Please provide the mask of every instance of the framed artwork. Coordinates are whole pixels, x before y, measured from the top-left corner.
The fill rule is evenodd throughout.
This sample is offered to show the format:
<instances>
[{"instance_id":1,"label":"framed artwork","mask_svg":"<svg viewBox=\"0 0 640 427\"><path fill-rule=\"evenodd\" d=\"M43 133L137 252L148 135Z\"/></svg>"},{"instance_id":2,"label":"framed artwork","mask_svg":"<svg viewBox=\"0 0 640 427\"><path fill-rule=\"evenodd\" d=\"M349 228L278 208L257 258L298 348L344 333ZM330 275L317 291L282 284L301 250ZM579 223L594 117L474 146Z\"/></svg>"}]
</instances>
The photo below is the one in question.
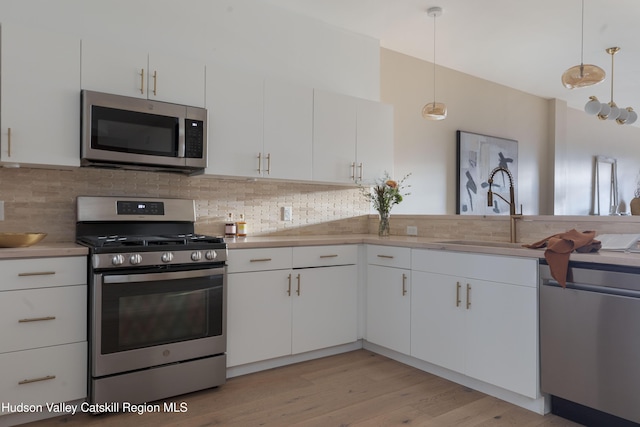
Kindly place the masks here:
<instances>
[{"instance_id":1,"label":"framed artwork","mask_svg":"<svg viewBox=\"0 0 640 427\"><path fill-rule=\"evenodd\" d=\"M498 194L509 201L509 178L506 172L498 171L493 178L492 190L494 194L492 207L487 205L488 182L489 176L493 169L499 166L509 170L513 177L516 191L518 158L517 141L513 140L467 132L458 130L457 135L457 198L456 213L463 215L509 215L509 204L495 195Z\"/></svg>"}]
</instances>

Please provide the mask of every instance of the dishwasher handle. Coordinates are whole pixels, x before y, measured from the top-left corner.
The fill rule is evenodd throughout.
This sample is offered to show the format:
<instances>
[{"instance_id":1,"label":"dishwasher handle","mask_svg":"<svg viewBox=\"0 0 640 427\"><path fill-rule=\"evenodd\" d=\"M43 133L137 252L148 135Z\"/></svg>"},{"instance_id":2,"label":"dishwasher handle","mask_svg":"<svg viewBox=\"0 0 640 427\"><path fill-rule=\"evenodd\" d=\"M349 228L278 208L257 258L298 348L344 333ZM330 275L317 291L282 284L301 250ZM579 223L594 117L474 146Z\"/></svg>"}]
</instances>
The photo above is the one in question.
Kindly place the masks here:
<instances>
[{"instance_id":1,"label":"dishwasher handle","mask_svg":"<svg viewBox=\"0 0 640 427\"><path fill-rule=\"evenodd\" d=\"M566 289L570 289L580 291L584 291L617 296L636 298L640 298L640 291L597 285L568 282L566 284ZM542 284L543 286L560 287L562 286L554 279L544 279Z\"/></svg>"}]
</instances>

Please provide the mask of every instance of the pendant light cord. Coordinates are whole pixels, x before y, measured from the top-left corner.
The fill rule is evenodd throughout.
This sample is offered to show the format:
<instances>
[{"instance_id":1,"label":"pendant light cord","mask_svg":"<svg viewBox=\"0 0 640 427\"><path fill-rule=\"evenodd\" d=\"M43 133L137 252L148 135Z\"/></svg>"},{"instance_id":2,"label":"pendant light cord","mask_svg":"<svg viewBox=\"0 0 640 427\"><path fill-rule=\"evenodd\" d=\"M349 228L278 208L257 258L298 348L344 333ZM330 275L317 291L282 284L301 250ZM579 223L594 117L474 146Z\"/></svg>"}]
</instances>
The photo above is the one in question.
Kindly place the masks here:
<instances>
[{"instance_id":1,"label":"pendant light cord","mask_svg":"<svg viewBox=\"0 0 640 427\"><path fill-rule=\"evenodd\" d=\"M433 38L433 83L434 99L433 104L435 109L436 101L436 15L434 12L433 17L434 22L433 25L433 33L434 31Z\"/></svg>"},{"instance_id":2,"label":"pendant light cord","mask_svg":"<svg viewBox=\"0 0 640 427\"><path fill-rule=\"evenodd\" d=\"M612 51L611 54L611 99L611 103L613 103L613 99L614 81L614 56L617 51Z\"/></svg>"},{"instance_id":3,"label":"pendant light cord","mask_svg":"<svg viewBox=\"0 0 640 427\"><path fill-rule=\"evenodd\" d=\"M584 69L583 63L584 43L584 0L582 0L581 30L581 64L580 69L581 73L580 73L582 78L583 76L583 67Z\"/></svg>"}]
</instances>

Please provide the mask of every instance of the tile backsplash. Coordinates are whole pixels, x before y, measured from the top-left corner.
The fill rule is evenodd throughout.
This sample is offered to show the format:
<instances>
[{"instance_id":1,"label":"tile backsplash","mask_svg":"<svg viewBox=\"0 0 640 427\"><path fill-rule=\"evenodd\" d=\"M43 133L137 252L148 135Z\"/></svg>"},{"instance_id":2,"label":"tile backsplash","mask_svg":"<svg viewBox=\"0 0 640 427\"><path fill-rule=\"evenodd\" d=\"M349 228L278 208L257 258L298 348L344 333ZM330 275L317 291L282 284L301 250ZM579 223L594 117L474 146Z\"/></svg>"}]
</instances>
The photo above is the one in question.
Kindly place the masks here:
<instances>
[{"instance_id":1,"label":"tile backsplash","mask_svg":"<svg viewBox=\"0 0 640 427\"><path fill-rule=\"evenodd\" d=\"M236 220L242 212L248 224L250 235L277 234L293 235L322 234L367 233L369 205L358 188L344 186L268 181L259 181L220 179L207 176L186 177L178 174L85 168L58 170L27 168L0 168L0 200L4 201L5 220L0 222L0 232L48 232L46 242L66 242L75 240L75 198L80 195L100 196L161 197L195 199L197 215L196 231L203 234L220 235L224 233L224 222L228 213L233 213ZM284 205L292 207L292 221L281 221L281 209Z\"/></svg>"},{"instance_id":2,"label":"tile backsplash","mask_svg":"<svg viewBox=\"0 0 640 427\"><path fill-rule=\"evenodd\" d=\"M196 233L219 235L224 234L224 222L229 211L237 219L242 212L246 216L250 235L286 235L295 236L333 234L377 234L377 215L370 215L369 203L362 195L359 188L346 186L234 179L222 179L205 176L188 177L176 174L87 168L60 170L25 168L0 168L0 201L4 201L4 221L0 221L0 232L48 232L45 242L72 242L75 237L75 202L78 195L183 198L196 200ZM439 239L458 239L500 241L509 241L509 216L493 217L449 215L391 215L391 235L405 235L407 226L416 226L420 237ZM640 233L640 217L580 216L526 216L517 222L518 242L528 243L574 228L581 230L595 230L599 233ZM281 209L284 205L292 207L292 221L281 221Z\"/></svg>"}]
</instances>

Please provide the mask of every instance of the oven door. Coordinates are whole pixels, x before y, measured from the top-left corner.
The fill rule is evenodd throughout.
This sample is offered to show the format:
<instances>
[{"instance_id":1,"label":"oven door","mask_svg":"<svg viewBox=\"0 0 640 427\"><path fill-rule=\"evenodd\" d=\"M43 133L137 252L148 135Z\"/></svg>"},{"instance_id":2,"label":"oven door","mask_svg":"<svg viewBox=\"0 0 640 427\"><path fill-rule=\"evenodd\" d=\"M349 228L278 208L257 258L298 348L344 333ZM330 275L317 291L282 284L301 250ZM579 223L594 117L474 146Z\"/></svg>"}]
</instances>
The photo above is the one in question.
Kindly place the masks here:
<instances>
[{"instance_id":1,"label":"oven door","mask_svg":"<svg viewBox=\"0 0 640 427\"><path fill-rule=\"evenodd\" d=\"M91 304L91 324L92 342L91 370L93 378L221 354L226 351L226 266L219 267L182 271L160 272L102 272L93 275L93 292Z\"/></svg>"}]
</instances>

